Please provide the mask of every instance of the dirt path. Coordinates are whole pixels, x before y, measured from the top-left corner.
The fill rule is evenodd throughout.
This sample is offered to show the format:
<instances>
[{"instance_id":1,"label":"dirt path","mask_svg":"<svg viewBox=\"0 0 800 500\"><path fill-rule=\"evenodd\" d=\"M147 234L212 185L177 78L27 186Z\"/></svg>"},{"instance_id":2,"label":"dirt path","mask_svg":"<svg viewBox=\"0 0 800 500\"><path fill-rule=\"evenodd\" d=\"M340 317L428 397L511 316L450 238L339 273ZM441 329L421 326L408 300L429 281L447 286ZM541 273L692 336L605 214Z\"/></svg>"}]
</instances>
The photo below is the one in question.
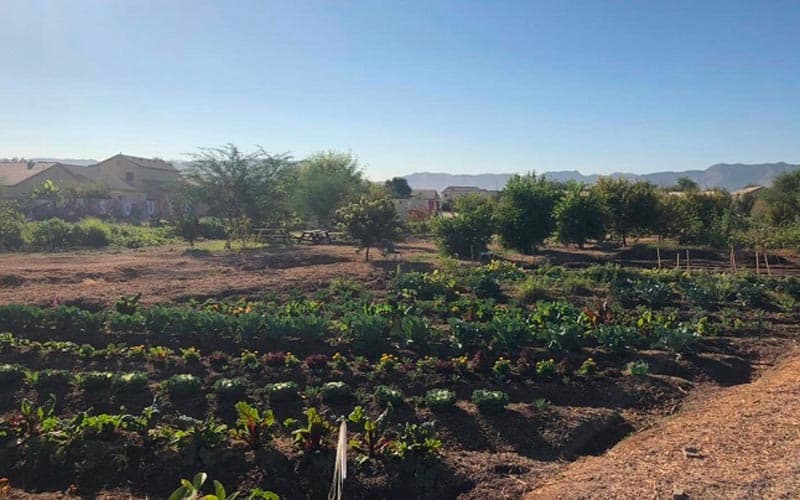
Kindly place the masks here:
<instances>
[{"instance_id":1,"label":"dirt path","mask_svg":"<svg viewBox=\"0 0 800 500\"><path fill-rule=\"evenodd\" d=\"M724 390L715 396L688 407L684 412L652 428L628 438L602 456L583 458L570 465L525 498L529 499L576 498L800 498L800 422L796 413L800 405L800 349L796 348L781 363L754 382Z\"/></svg>"}]
</instances>

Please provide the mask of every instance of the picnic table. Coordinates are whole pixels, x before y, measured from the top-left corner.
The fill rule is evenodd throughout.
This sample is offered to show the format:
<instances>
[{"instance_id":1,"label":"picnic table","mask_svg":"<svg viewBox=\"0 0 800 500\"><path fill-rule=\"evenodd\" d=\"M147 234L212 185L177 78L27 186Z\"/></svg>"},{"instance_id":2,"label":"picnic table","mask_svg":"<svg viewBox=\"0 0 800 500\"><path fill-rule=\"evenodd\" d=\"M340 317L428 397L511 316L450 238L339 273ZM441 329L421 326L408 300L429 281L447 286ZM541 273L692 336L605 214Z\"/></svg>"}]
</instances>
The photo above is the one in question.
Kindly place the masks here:
<instances>
[{"instance_id":1,"label":"picnic table","mask_svg":"<svg viewBox=\"0 0 800 500\"><path fill-rule=\"evenodd\" d=\"M319 229L317 230L304 230L298 238L297 236L297 242L300 243L321 244L324 243L331 244L332 240L331 236L328 230Z\"/></svg>"},{"instance_id":2,"label":"picnic table","mask_svg":"<svg viewBox=\"0 0 800 500\"><path fill-rule=\"evenodd\" d=\"M280 228L256 228L254 232L258 241L273 243L281 243L286 244L290 243L291 237L288 230Z\"/></svg>"}]
</instances>

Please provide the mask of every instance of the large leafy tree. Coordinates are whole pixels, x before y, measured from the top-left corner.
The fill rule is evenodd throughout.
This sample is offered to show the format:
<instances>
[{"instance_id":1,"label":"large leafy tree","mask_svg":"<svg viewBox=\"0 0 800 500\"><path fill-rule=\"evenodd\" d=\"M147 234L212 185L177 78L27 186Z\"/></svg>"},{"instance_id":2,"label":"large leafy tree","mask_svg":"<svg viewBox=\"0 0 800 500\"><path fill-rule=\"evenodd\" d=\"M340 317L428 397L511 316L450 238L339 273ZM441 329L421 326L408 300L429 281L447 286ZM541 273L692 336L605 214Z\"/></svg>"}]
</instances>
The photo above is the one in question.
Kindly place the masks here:
<instances>
[{"instance_id":1,"label":"large leafy tree","mask_svg":"<svg viewBox=\"0 0 800 500\"><path fill-rule=\"evenodd\" d=\"M412 189L405 178L401 177L393 177L393 178L385 181L384 186L391 197L396 198L406 198L410 197L412 193Z\"/></svg>"},{"instance_id":2,"label":"large leafy tree","mask_svg":"<svg viewBox=\"0 0 800 500\"><path fill-rule=\"evenodd\" d=\"M562 199L557 203L554 209L555 229L556 238L563 244L576 244L582 247L588 239L601 241L605 236L606 230L607 211L602 201L593 191L586 189L581 185L574 185L569 187Z\"/></svg>"},{"instance_id":3,"label":"large leafy tree","mask_svg":"<svg viewBox=\"0 0 800 500\"><path fill-rule=\"evenodd\" d=\"M493 201L479 195L471 194L456 200L455 205L456 213L451 216L438 218L434 223L433 228L438 247L446 254L464 259L477 259L486 249L494 233L493 218Z\"/></svg>"},{"instance_id":4,"label":"large leafy tree","mask_svg":"<svg viewBox=\"0 0 800 500\"><path fill-rule=\"evenodd\" d=\"M631 182L625 179L618 179L603 177L598 180L594 187L595 193L600 196L609 211L610 219L610 229L625 247L627 243L627 237L631 235L639 235L655 229L654 224L658 220L659 210L658 196L655 186L646 182Z\"/></svg>"},{"instance_id":5,"label":"large leafy tree","mask_svg":"<svg viewBox=\"0 0 800 500\"><path fill-rule=\"evenodd\" d=\"M234 235L244 236L244 230L253 223L269 224L277 222L282 214L283 194L280 181L282 173L290 164L291 157L287 154L272 155L260 148L251 153L244 153L231 144L215 148L205 148L193 155L187 178L189 184L196 192L197 199L208 207L210 213L223 219L228 229L229 242Z\"/></svg>"},{"instance_id":6,"label":"large leafy tree","mask_svg":"<svg viewBox=\"0 0 800 500\"><path fill-rule=\"evenodd\" d=\"M346 203L357 200L360 195L366 192L367 186L357 159L351 154L331 151L314 154L299 165L294 178L295 182L292 195L294 207L300 214L313 219L321 226L327 226L332 222L337 209Z\"/></svg>"},{"instance_id":7,"label":"large leafy tree","mask_svg":"<svg viewBox=\"0 0 800 500\"><path fill-rule=\"evenodd\" d=\"M505 247L514 249L526 254L532 253L554 230L553 210L561 195L561 189L559 185L533 173L525 176L515 176L510 179L501 193L495 215L497 230L502 242Z\"/></svg>"},{"instance_id":8,"label":"large leafy tree","mask_svg":"<svg viewBox=\"0 0 800 500\"><path fill-rule=\"evenodd\" d=\"M766 192L766 198L768 205L768 213L769 219L773 224L780 225L786 225L797 221L800 216L800 169L792 172L788 172L778 175L773 182L772 187Z\"/></svg>"},{"instance_id":9,"label":"large leafy tree","mask_svg":"<svg viewBox=\"0 0 800 500\"><path fill-rule=\"evenodd\" d=\"M365 260L369 261L370 248L386 248L400 239L400 229L401 225L394 205L388 197L373 199L364 196L358 201L342 207L336 212L344 229L358 244L360 249L365 249Z\"/></svg>"}]
</instances>

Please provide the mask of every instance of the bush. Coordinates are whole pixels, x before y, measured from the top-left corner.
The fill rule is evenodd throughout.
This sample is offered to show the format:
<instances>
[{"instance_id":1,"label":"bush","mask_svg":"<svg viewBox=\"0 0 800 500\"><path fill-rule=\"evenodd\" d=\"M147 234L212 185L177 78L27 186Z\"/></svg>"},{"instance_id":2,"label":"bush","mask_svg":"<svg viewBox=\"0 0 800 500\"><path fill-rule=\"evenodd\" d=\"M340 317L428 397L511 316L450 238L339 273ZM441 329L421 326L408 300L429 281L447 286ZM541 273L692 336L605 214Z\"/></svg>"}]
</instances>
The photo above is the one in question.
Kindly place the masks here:
<instances>
[{"instance_id":1,"label":"bush","mask_svg":"<svg viewBox=\"0 0 800 500\"><path fill-rule=\"evenodd\" d=\"M241 378L235 378L231 379L223 378L216 381L213 385L213 389L217 395L224 398L236 399L242 398L246 393L247 389L247 384L245 380Z\"/></svg>"},{"instance_id":2,"label":"bush","mask_svg":"<svg viewBox=\"0 0 800 500\"><path fill-rule=\"evenodd\" d=\"M483 251L485 252L494 232L492 203L488 199L475 195L469 195L457 200L457 213L451 217L441 217L435 220L433 226L435 237L440 250L448 255L463 259L477 260Z\"/></svg>"},{"instance_id":3,"label":"bush","mask_svg":"<svg viewBox=\"0 0 800 500\"><path fill-rule=\"evenodd\" d=\"M123 373L118 375L113 382L113 386L118 392L125 393L133 393L142 392L147 389L149 380L147 374L143 372L132 372L130 373Z\"/></svg>"},{"instance_id":4,"label":"bush","mask_svg":"<svg viewBox=\"0 0 800 500\"><path fill-rule=\"evenodd\" d=\"M176 397L183 397L197 394L201 391L202 385L200 379L193 375L189 374L178 374L171 377L164 382L164 387L171 396Z\"/></svg>"},{"instance_id":5,"label":"bush","mask_svg":"<svg viewBox=\"0 0 800 500\"><path fill-rule=\"evenodd\" d=\"M213 217L204 217L199 219L199 233L202 238L209 240L223 240L227 238L227 233L225 224L220 219Z\"/></svg>"},{"instance_id":6,"label":"bush","mask_svg":"<svg viewBox=\"0 0 800 500\"><path fill-rule=\"evenodd\" d=\"M350 344L353 350L358 353L368 355L376 355L385 351L388 346L388 334L391 325L389 319L382 316L360 312L347 314L342 320L346 328L343 334L343 339Z\"/></svg>"},{"instance_id":7,"label":"bush","mask_svg":"<svg viewBox=\"0 0 800 500\"><path fill-rule=\"evenodd\" d=\"M494 391L482 389L473 391L471 399L472 403L476 405L481 413L500 413L504 411L509 401L509 397L507 393L500 391Z\"/></svg>"},{"instance_id":8,"label":"bush","mask_svg":"<svg viewBox=\"0 0 800 500\"><path fill-rule=\"evenodd\" d=\"M323 384L320 390L320 395L323 401L328 402L335 402L347 400L351 397L351 389L345 382L337 381L333 381Z\"/></svg>"},{"instance_id":9,"label":"bush","mask_svg":"<svg viewBox=\"0 0 800 500\"><path fill-rule=\"evenodd\" d=\"M427 392L424 400L427 407L434 411L438 411L450 409L454 407L456 400L456 394L452 391L445 389L432 389Z\"/></svg>"},{"instance_id":10,"label":"bush","mask_svg":"<svg viewBox=\"0 0 800 500\"><path fill-rule=\"evenodd\" d=\"M0 364L0 384L11 384L16 383L22 380L25 376L25 372L24 368L18 365L12 364Z\"/></svg>"},{"instance_id":11,"label":"bush","mask_svg":"<svg viewBox=\"0 0 800 500\"><path fill-rule=\"evenodd\" d=\"M79 374L77 377L78 386L88 391L103 390L110 388L114 380L114 374L110 372L94 371Z\"/></svg>"},{"instance_id":12,"label":"bush","mask_svg":"<svg viewBox=\"0 0 800 500\"><path fill-rule=\"evenodd\" d=\"M567 191L566 195L556 204L553 214L555 221L555 236L562 244L578 244L581 248L588 239L600 241L605 238L606 230L605 221L608 215L601 199L592 191L585 193L582 186L577 186Z\"/></svg>"},{"instance_id":13,"label":"bush","mask_svg":"<svg viewBox=\"0 0 800 500\"><path fill-rule=\"evenodd\" d=\"M23 244L23 234L25 226L25 217L11 205L7 203L0 203L0 251L8 251L17 250L21 248Z\"/></svg>"},{"instance_id":14,"label":"bush","mask_svg":"<svg viewBox=\"0 0 800 500\"><path fill-rule=\"evenodd\" d=\"M271 403L290 401L299 399L299 387L294 381L286 381L288 382L283 382L268 384L265 387L265 392L268 396Z\"/></svg>"},{"instance_id":15,"label":"bush","mask_svg":"<svg viewBox=\"0 0 800 500\"><path fill-rule=\"evenodd\" d=\"M36 250L55 251L68 249L73 246L73 225L57 218L52 218L47 220L28 223L24 236L26 245Z\"/></svg>"},{"instance_id":16,"label":"bush","mask_svg":"<svg viewBox=\"0 0 800 500\"><path fill-rule=\"evenodd\" d=\"M108 245L110 241L110 230L108 225L98 219L90 218L81 221L80 223L73 226L73 241L75 245L83 247L98 248L104 247Z\"/></svg>"}]
</instances>

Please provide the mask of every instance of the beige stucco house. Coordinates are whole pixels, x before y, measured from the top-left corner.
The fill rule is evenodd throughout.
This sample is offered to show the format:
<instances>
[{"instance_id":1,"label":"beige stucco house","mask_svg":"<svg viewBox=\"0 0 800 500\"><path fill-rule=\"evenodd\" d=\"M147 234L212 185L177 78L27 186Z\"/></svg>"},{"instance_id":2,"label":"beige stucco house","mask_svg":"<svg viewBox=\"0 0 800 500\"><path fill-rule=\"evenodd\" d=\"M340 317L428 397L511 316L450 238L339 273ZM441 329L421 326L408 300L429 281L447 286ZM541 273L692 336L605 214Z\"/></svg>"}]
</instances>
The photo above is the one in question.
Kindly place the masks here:
<instances>
[{"instance_id":1,"label":"beige stucco house","mask_svg":"<svg viewBox=\"0 0 800 500\"><path fill-rule=\"evenodd\" d=\"M92 185L101 186L107 191L107 196L86 200L87 212L94 215L109 215L142 219L170 215L170 196L174 193L180 178L180 172L169 163L159 159L149 159L119 154L87 167L60 163L8 162L0 164L0 197L8 199L24 199L38 186L49 179L63 189Z\"/></svg>"}]
</instances>

